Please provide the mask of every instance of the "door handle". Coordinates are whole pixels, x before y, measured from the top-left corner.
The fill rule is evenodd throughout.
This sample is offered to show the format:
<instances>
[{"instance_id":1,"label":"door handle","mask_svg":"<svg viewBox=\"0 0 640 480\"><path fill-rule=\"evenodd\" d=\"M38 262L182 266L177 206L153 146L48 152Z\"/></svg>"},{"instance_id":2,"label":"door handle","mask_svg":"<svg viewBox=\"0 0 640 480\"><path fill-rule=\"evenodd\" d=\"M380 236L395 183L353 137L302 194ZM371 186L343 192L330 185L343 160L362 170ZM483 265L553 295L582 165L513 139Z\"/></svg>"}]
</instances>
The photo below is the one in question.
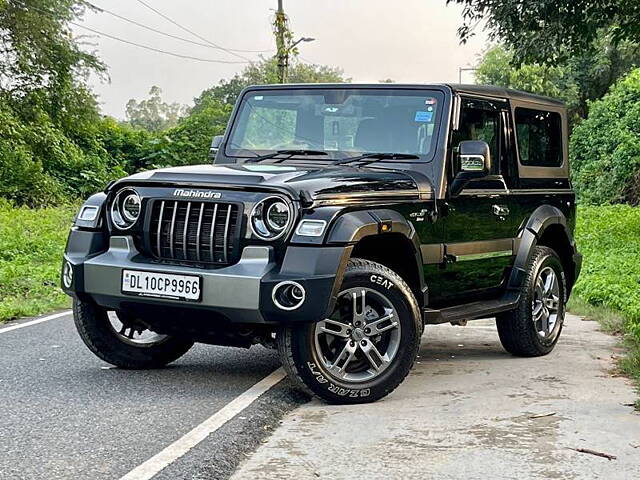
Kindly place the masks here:
<instances>
[{"instance_id":1,"label":"door handle","mask_svg":"<svg viewBox=\"0 0 640 480\"><path fill-rule=\"evenodd\" d=\"M492 207L492 211L494 215L501 217L503 217L509 215L510 211L508 207L500 205L495 205L495 203Z\"/></svg>"}]
</instances>

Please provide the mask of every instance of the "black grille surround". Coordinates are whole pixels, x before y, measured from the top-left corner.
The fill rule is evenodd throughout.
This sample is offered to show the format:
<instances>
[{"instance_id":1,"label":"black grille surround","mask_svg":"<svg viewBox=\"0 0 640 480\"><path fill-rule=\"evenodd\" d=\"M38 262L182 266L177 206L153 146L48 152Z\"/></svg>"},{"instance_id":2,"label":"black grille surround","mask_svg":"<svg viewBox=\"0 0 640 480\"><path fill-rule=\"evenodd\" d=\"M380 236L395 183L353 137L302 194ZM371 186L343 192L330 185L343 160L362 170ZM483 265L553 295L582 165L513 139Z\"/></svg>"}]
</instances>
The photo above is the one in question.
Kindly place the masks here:
<instances>
[{"instance_id":1,"label":"black grille surround","mask_svg":"<svg viewBox=\"0 0 640 480\"><path fill-rule=\"evenodd\" d=\"M178 200L166 199L152 199L147 206L148 217L144 234L145 248L154 259L172 262L182 262L221 266L236 263L239 258L240 248L239 244L242 225L243 207L241 203L213 201Z\"/></svg>"}]
</instances>

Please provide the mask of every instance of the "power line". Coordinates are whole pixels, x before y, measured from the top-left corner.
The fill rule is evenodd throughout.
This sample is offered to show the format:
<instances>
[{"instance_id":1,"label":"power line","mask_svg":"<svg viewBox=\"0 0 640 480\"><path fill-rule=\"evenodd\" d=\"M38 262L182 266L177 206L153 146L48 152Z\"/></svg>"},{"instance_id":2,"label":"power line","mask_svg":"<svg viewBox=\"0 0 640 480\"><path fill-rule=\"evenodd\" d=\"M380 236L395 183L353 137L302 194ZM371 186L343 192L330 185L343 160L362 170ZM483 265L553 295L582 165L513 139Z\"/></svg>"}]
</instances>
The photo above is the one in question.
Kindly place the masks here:
<instances>
[{"instance_id":1,"label":"power line","mask_svg":"<svg viewBox=\"0 0 640 480\"><path fill-rule=\"evenodd\" d=\"M237 57L247 61L251 63L252 60L229 49L216 44L204 37L178 23L158 10L153 7L142 0L137 0L138 2L174 25L201 40L230 54Z\"/></svg>"},{"instance_id":2,"label":"power line","mask_svg":"<svg viewBox=\"0 0 640 480\"><path fill-rule=\"evenodd\" d=\"M168 33L154 28L123 16L117 13L110 11L86 1L83 3L85 3L100 13L105 13L111 15L124 21L137 26L161 35L192 44L209 48L219 50L222 48L207 43L203 43L195 41L179 36ZM230 49L228 50L249 53L264 53L272 51L270 50L252 50Z\"/></svg>"},{"instance_id":3,"label":"power line","mask_svg":"<svg viewBox=\"0 0 640 480\"><path fill-rule=\"evenodd\" d=\"M94 29L74 22L68 22L71 24L78 27L92 32L99 35L121 42L130 45L156 52L180 58L210 63L235 64L245 64L251 62L245 61L232 61L209 59L180 54L173 52L163 50L148 46L114 36Z\"/></svg>"}]
</instances>

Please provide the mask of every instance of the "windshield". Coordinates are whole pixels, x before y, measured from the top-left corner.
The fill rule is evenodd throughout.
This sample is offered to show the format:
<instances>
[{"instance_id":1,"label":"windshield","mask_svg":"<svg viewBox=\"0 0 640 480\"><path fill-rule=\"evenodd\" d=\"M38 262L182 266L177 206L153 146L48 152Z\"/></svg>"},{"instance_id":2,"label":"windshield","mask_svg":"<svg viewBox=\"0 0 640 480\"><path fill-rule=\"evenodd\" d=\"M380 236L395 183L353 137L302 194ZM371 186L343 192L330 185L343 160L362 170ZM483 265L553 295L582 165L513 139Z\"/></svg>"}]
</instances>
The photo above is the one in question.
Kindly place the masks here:
<instances>
[{"instance_id":1,"label":"windshield","mask_svg":"<svg viewBox=\"0 0 640 480\"><path fill-rule=\"evenodd\" d=\"M328 153L322 159L340 159L359 154L370 153L395 153L416 155L423 161L431 160L435 147L444 96L441 92L433 90L355 89L351 88L297 89L289 90L262 90L249 92L243 98L225 150L226 155L232 157L251 157L281 150L318 150Z\"/></svg>"}]
</instances>

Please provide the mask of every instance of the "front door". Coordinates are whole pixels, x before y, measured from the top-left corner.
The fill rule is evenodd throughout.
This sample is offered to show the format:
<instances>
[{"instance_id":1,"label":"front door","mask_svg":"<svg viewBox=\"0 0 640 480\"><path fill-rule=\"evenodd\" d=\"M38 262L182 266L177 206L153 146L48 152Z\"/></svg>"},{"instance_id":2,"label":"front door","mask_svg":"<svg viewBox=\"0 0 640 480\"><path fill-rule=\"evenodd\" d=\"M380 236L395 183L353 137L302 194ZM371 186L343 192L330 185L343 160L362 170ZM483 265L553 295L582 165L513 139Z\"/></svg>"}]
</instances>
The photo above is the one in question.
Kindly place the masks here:
<instances>
[{"instance_id":1,"label":"front door","mask_svg":"<svg viewBox=\"0 0 640 480\"><path fill-rule=\"evenodd\" d=\"M462 140L483 140L489 145L492 159L492 168L489 177L471 181L456 198L447 198L444 211L445 261L439 276L440 303L444 306L448 303L465 303L497 296L505 275L505 271L511 263L514 249L514 227L510 217L510 200L504 177L509 174L505 170L507 150L505 139L505 121L504 112L508 112L508 103L504 101L492 101L468 98L462 98L461 113L458 131L453 133L452 142L453 152L450 163L450 180L457 172L457 147Z\"/></svg>"}]
</instances>

